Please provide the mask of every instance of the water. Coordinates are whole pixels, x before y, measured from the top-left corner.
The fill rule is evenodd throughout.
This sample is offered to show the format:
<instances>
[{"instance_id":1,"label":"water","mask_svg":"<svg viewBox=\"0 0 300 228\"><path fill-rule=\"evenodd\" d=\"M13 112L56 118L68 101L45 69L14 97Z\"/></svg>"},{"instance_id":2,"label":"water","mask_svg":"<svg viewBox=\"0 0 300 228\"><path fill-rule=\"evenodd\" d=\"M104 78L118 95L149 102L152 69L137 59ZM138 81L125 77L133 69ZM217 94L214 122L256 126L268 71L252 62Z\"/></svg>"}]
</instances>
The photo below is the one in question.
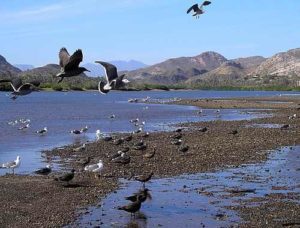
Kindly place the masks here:
<instances>
[{"instance_id":1,"label":"water","mask_svg":"<svg viewBox=\"0 0 300 228\"><path fill-rule=\"evenodd\" d=\"M210 173L201 173L194 175L184 175L172 178L155 179L150 181L146 187L151 190L152 200L144 203L141 209L141 215L138 215L136 219L131 218L127 212L117 210L116 207L128 204L123 198L136 192L142 185L134 181L129 181L121 180L121 188L117 191L109 195L96 207L91 207L80 213L82 214L76 222L69 227L92 227L96 226L105 227L125 227L125 225L139 225L137 227L203 227L227 227L238 224L241 220L235 211L228 209L228 206L237 206L241 202L247 201L247 206L257 206L264 201L256 201L250 202L249 200L256 198L263 197L269 194L276 194L280 193L286 195L300 193L300 146L293 147L284 147L271 154L265 163L246 165L236 168L230 168ZM248 193L238 194L232 193L232 190L249 190Z\"/></svg>"},{"instance_id":2,"label":"water","mask_svg":"<svg viewBox=\"0 0 300 228\"><path fill-rule=\"evenodd\" d=\"M41 151L47 149L77 142L81 142L95 139L95 130L99 129L103 132L113 132L130 131L135 130L133 126L129 124L129 120L137 117L146 121L145 130L150 131L167 130L169 125L175 123L191 121L205 121L218 119L227 120L235 120L248 119L259 116L256 112L242 113L237 110L222 110L220 115L216 115L214 110L206 110L200 117L196 112L197 108L190 106L151 104L128 103L128 99L133 98L144 98L148 96L154 99L165 99L177 97L184 98L220 98L254 96L279 96L281 92L239 91L172 91L168 92L156 91L146 91L144 92L110 92L107 96L101 95L97 92L43 92L33 93L27 96L21 97L14 101L10 100L4 92L0 92L0 164L15 159L17 155L21 156L21 166L16 172L20 174L27 174L40 167L43 167L48 161L41 157ZM22 131L17 130L21 125L10 126L6 123L20 118L31 119L30 128ZM73 129L80 129L87 125L91 128L86 135L77 136L72 135L68 132ZM34 132L43 128L47 127L49 131L46 136L39 136ZM0 169L0 175L6 173L6 170ZM113 114L117 115L115 119L108 119Z\"/></svg>"}]
</instances>

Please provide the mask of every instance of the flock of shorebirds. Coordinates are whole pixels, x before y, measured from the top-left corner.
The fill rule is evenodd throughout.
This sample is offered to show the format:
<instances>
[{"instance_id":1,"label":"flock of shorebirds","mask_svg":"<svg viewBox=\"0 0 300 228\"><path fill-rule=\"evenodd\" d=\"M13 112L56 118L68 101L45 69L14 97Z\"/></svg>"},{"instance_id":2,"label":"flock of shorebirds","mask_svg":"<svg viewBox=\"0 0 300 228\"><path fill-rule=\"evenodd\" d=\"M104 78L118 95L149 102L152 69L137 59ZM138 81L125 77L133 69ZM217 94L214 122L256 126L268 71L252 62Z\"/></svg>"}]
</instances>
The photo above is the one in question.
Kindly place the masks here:
<instances>
[{"instance_id":1,"label":"flock of shorebirds","mask_svg":"<svg viewBox=\"0 0 300 228\"><path fill-rule=\"evenodd\" d=\"M58 83L62 82L64 78L67 78L77 76L89 70L79 65L83 60L83 54L81 49L76 50L71 56L65 47L62 47L59 52L59 63L61 70L54 77L58 79ZM100 93L104 94L108 93L112 89L116 90L121 88L128 84L129 80L125 79L125 74L119 75L118 76L117 67L107 62L99 61L95 61L95 63L99 63L104 69L105 73L106 82L100 80L98 84L98 89ZM133 195L125 198L133 202L125 206L119 207L117 209L126 211L134 215L141 208L141 204L152 197L150 196L149 189L145 188L145 183L149 181L153 175L153 171L148 175L135 176L134 179L143 183L143 188ZM10 98L14 100L21 96L27 95L38 89L41 83L37 80L25 83L19 78L14 79L6 79L0 80L0 83L10 83L13 90L10 95ZM83 171L98 173L102 171L104 165L102 160L94 164L89 164L90 160L88 160L83 163L85 166ZM181 129L178 129L172 139L171 143L174 145L178 145L181 152L186 152L190 147L186 145L182 146L182 138ZM194 11L193 15L197 18L204 13L203 7L212 3L209 1L204 1L201 5L195 4L188 9L187 13ZM112 162L126 164L130 161L130 157L126 155L126 151L118 151L112 158ZM20 156L17 156L16 160L4 163L0 167L1 168L11 169L13 174L15 173L15 169L19 167L21 163ZM75 171L73 168L71 171L55 178L56 181L68 184L75 176ZM17 130L24 130L30 127L30 119L22 119L9 122L9 125L23 124ZM40 175L48 175L53 171L50 164L45 167L37 170L33 173ZM135 150L143 150L147 147L142 140L134 145ZM70 133L77 135L87 132L89 128L87 126L79 130L71 130ZM106 141L113 139L109 136L103 137L102 133L97 129L96 134L97 141L102 138ZM114 144L118 145L125 141L130 141L133 136L127 136L129 137L114 140ZM45 135L48 131L47 126L42 129L35 132L40 135ZM72 149L77 152L85 150L87 144L83 144L82 146ZM136 126L139 126L139 118L129 121ZM155 150L145 154L147 158L153 157L155 153ZM143 131L143 127L140 127L132 133L139 133ZM149 136L149 132L145 132L143 137ZM128 102L136 102L134 99ZM114 114L109 118L115 118ZM142 126L146 123L145 122L141 122Z\"/></svg>"}]
</instances>

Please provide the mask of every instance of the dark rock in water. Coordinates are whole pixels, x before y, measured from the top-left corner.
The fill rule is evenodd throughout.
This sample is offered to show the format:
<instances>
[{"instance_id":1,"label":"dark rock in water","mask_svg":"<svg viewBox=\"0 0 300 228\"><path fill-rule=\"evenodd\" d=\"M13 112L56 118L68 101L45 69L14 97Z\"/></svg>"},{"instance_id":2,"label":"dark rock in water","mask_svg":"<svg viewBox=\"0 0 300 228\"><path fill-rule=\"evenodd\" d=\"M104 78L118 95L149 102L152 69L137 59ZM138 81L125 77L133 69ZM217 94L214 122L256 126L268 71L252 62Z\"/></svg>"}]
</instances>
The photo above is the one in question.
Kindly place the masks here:
<instances>
[{"instance_id":1,"label":"dark rock in water","mask_svg":"<svg viewBox=\"0 0 300 228\"><path fill-rule=\"evenodd\" d=\"M234 190L229 190L229 192L234 194L241 193L255 193L256 191L256 189L232 189Z\"/></svg>"}]
</instances>

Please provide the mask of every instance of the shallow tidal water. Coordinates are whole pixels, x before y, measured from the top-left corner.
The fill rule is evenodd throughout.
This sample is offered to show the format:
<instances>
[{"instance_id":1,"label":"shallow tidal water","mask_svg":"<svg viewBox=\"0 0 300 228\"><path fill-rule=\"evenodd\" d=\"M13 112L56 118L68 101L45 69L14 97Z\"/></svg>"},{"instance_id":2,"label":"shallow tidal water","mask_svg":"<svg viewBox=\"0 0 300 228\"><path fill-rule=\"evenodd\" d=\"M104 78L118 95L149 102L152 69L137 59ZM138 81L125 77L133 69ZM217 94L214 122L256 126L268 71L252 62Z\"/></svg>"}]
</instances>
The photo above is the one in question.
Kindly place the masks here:
<instances>
[{"instance_id":1,"label":"shallow tidal water","mask_svg":"<svg viewBox=\"0 0 300 228\"><path fill-rule=\"evenodd\" d=\"M249 119L259 117L259 113L252 110L252 112L243 112L239 110L222 110L221 115L216 115L215 110L205 110L201 116L197 114L198 107L189 106L154 104L128 103L128 99L135 98L141 99L147 97L164 101L175 98L218 98L258 96L280 96L281 92L243 91L172 91L168 92L158 91L145 91L141 92L111 92L105 96L95 92L39 92L33 93L27 96L21 97L14 101L8 98L5 92L0 92L0 164L5 162L14 160L18 154L21 156L21 165L16 172L19 174L27 174L52 162L41 156L41 151L74 143L81 143L86 141L95 139L95 130L100 129L103 133L118 132L130 132L136 129L129 121L131 119L138 118L146 123L144 131L152 131L169 130L172 124L191 121L228 120L238 120ZM30 119L30 128L23 130L17 130L24 125L19 123L13 126L8 124L8 122L22 119ZM75 136L69 133L70 130L84 128L87 124L90 127L87 133L79 136ZM45 127L48 127L48 133L44 136L38 136L35 132ZM0 175L6 174L7 170L0 169ZM117 116L113 119L108 118L113 114Z\"/></svg>"},{"instance_id":2,"label":"shallow tidal water","mask_svg":"<svg viewBox=\"0 0 300 228\"><path fill-rule=\"evenodd\" d=\"M130 216L127 212L117 210L116 207L128 204L124 197L128 196L138 191L141 187L141 183L134 181L120 180L121 184L120 189L103 198L98 205L79 212L79 217L77 221L66 227L168 227L223 227L236 226L241 220L237 213L227 208L231 206L239 205L239 203L256 198L264 197L269 194L277 193L286 194L300 194L300 146L284 147L270 153L268 161L262 163L249 165L243 165L237 168L229 168L207 173L201 173L193 175L183 175L171 178L154 179L147 183L146 187L151 190L152 200L148 200L143 204L139 214L134 218ZM264 201L258 201L252 202L247 201L247 206L257 206ZM246 191L243 193L237 193L240 191Z\"/></svg>"}]
</instances>

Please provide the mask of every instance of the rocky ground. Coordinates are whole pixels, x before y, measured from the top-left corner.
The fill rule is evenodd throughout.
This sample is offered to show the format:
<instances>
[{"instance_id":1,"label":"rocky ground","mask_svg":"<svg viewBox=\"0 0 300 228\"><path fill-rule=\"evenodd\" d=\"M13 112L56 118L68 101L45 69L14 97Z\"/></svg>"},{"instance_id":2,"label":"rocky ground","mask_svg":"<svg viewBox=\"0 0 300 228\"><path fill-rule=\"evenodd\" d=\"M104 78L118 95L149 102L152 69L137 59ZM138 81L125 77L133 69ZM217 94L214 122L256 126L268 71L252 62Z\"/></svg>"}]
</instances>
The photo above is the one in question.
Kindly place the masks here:
<instances>
[{"instance_id":1,"label":"rocky ground","mask_svg":"<svg viewBox=\"0 0 300 228\"><path fill-rule=\"evenodd\" d=\"M75 178L67 185L63 185L53 180L54 173L48 177L9 175L0 177L0 227L17 227L21 225L29 227L56 227L70 223L76 216L76 212L81 208L97 204L102 197L118 187L118 177L129 178L133 175L144 174L154 171L154 178L190 173L209 171L225 167L265 161L270 150L283 146L300 145L300 100L296 98L285 98L254 98L207 100L184 100L176 103L198 106L202 108L255 108L270 109L260 111L272 115L271 117L245 121L217 121L193 123L187 123L178 127L183 129L181 133L173 132L164 132L152 133L146 138L143 133L134 134L132 140L123 142L119 146L114 139L126 138L130 134L117 134L113 136L113 140L108 142L102 140L87 144L86 151L76 152L72 151L79 145L68 146L63 149L56 149L44 152L49 157L60 157L62 165L70 169L74 167L76 171ZM255 224L265 228L266 217L270 227L278 227L277 221L284 216L287 225L300 221L299 204L291 203L271 196L265 205L256 208L236 207L242 217L248 223L242 223L242 227L251 227ZM83 166L79 164L79 160L90 156L92 164L101 159L104 163L104 168L101 174L96 176L89 173L83 172ZM125 153L130 157L130 162L126 164L119 164L111 161L111 157L118 151L128 147L129 151ZM249 127L253 124L288 124L287 129ZM182 145L178 146L170 143L181 134ZM134 144L143 140L145 149L134 148ZM297 118L287 118L295 113ZM188 146L185 152L180 151L186 146ZM148 157L155 151L154 157ZM205 126L207 131L203 132ZM270 108L277 108L271 111ZM281 208L285 208L284 213Z\"/></svg>"}]
</instances>

